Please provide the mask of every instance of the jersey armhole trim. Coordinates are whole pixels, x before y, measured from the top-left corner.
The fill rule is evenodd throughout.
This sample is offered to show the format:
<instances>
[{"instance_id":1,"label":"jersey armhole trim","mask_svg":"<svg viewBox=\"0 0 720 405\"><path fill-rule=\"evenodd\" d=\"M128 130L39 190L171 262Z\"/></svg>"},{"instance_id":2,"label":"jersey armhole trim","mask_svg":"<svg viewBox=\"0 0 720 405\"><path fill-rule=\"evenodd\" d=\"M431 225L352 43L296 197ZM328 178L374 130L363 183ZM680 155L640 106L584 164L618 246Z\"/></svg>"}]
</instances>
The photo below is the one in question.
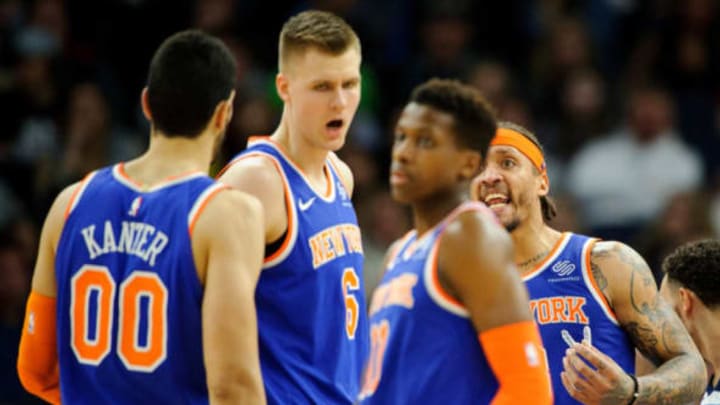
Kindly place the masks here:
<instances>
[{"instance_id":1,"label":"jersey armhole trim","mask_svg":"<svg viewBox=\"0 0 720 405\"><path fill-rule=\"evenodd\" d=\"M466 307L444 289L439 279L439 268L437 260L442 237L448 224L461 214L468 211L476 211L482 213L486 212L485 207L482 203L474 202L465 202L453 210L439 225L439 229L438 234L433 244L425 266L423 278L429 295L436 304L447 311L463 318L469 318L470 314Z\"/></svg>"},{"instance_id":2,"label":"jersey armhole trim","mask_svg":"<svg viewBox=\"0 0 720 405\"><path fill-rule=\"evenodd\" d=\"M64 215L64 219L67 220L67 219L79 202L87 187L96 174L98 172L94 171L89 173L82 179L80 183L74 191L67 205Z\"/></svg>"},{"instance_id":3,"label":"jersey armhole trim","mask_svg":"<svg viewBox=\"0 0 720 405\"><path fill-rule=\"evenodd\" d=\"M192 238L195 226L200 216L210 200L221 191L230 188L229 186L219 183L215 183L202 192L193 205L188 215L188 230L190 238Z\"/></svg>"},{"instance_id":4,"label":"jersey armhole trim","mask_svg":"<svg viewBox=\"0 0 720 405\"><path fill-rule=\"evenodd\" d=\"M340 181L346 192L349 194L352 191L348 185L348 181L343 174L343 173L339 168L339 159L335 153L330 152L328 156L328 161L333 170Z\"/></svg>"},{"instance_id":5,"label":"jersey armhole trim","mask_svg":"<svg viewBox=\"0 0 720 405\"><path fill-rule=\"evenodd\" d=\"M599 287L595 278L591 270L592 265L591 260L592 252L595 245L600 239L592 239L587 241L583 247L583 258L582 262L583 272L583 277L586 285L593 297L610 321L619 326L619 322L613 310L603 292Z\"/></svg>"}]
</instances>

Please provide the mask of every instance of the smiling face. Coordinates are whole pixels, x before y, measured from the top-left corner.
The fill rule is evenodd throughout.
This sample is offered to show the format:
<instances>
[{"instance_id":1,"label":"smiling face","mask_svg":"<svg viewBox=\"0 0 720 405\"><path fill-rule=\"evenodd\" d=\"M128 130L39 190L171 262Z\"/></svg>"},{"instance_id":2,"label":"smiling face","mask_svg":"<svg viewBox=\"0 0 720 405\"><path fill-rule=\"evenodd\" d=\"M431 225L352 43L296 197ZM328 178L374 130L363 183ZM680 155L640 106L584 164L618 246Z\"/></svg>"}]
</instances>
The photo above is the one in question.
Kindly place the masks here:
<instances>
[{"instance_id":1,"label":"smiling face","mask_svg":"<svg viewBox=\"0 0 720 405\"><path fill-rule=\"evenodd\" d=\"M507 230L511 232L526 221L543 221L539 197L547 195L549 187L546 177L540 174L527 157L514 147L503 145L490 146L483 170L473 181L471 190L473 198L486 204L496 215Z\"/></svg>"},{"instance_id":2,"label":"smiling face","mask_svg":"<svg viewBox=\"0 0 720 405\"><path fill-rule=\"evenodd\" d=\"M454 193L458 186L462 186L463 179L469 179L475 172L480 160L479 152L459 148L456 144L454 119L452 115L423 104L411 102L404 109L396 125L392 154L392 159L390 176L391 194L396 201L409 204L420 202L448 193Z\"/></svg>"},{"instance_id":3,"label":"smiling face","mask_svg":"<svg viewBox=\"0 0 720 405\"><path fill-rule=\"evenodd\" d=\"M285 112L294 137L300 137L307 143L315 148L335 151L343 147L349 127L360 102L360 65L361 59L358 48L352 47L337 56L321 51L313 46L301 52L294 53L285 64L287 68L277 76L276 82L279 94L285 103Z\"/></svg>"}]
</instances>

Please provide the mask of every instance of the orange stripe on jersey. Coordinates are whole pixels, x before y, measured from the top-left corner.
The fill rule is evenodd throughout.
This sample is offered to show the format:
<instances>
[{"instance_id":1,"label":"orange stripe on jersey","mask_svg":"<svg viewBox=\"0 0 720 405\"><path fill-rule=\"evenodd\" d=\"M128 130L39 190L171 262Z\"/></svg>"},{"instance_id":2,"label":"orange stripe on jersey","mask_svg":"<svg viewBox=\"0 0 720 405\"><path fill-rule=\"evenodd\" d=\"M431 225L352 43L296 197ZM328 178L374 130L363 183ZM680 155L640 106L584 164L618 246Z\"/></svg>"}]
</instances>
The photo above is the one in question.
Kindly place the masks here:
<instances>
[{"instance_id":1,"label":"orange stripe on jersey","mask_svg":"<svg viewBox=\"0 0 720 405\"><path fill-rule=\"evenodd\" d=\"M275 159L270 159L276 167L282 178L284 189L287 223L287 230L283 242L279 248L268 257L264 258L264 263L269 263L276 259L285 253L289 246L294 234L296 225L296 218L294 206L292 199L292 194L287 180L285 177L279 164Z\"/></svg>"},{"instance_id":2,"label":"orange stripe on jersey","mask_svg":"<svg viewBox=\"0 0 720 405\"><path fill-rule=\"evenodd\" d=\"M284 189L285 203L287 218L287 230L285 238L279 249L270 256L264 259L264 263L266 264L274 260L285 252L289 245L296 226L295 211L292 199L292 194L281 166L273 157L265 153L259 152L253 152L240 156L234 159L218 174L217 179L233 165L245 159L256 157L264 158L270 161L275 167L282 180ZM249 139L248 144L268 139L268 137L258 136L254 136Z\"/></svg>"},{"instance_id":3,"label":"orange stripe on jersey","mask_svg":"<svg viewBox=\"0 0 720 405\"><path fill-rule=\"evenodd\" d=\"M461 308L465 311L464 305L462 304L444 289L439 281L437 259L437 251L439 248L439 241L436 241L433 250L433 261L431 271L431 278L430 280L434 289L439 293L442 298L452 304Z\"/></svg>"},{"instance_id":4,"label":"orange stripe on jersey","mask_svg":"<svg viewBox=\"0 0 720 405\"><path fill-rule=\"evenodd\" d=\"M598 303L602 306L605 313L616 323L618 323L617 317L609 303L605 295L599 287L591 269L591 257L594 246L598 241L598 239L592 239L585 247L585 254L584 261L587 277L590 282L590 286L593 290L593 294L598 298Z\"/></svg>"},{"instance_id":5,"label":"orange stripe on jersey","mask_svg":"<svg viewBox=\"0 0 720 405\"><path fill-rule=\"evenodd\" d=\"M206 206L210 199L216 195L219 192L226 189L230 189L229 186L217 183L205 190L196 201L189 215L188 222L189 235L192 237L195 225L200 215Z\"/></svg>"},{"instance_id":6,"label":"orange stripe on jersey","mask_svg":"<svg viewBox=\"0 0 720 405\"><path fill-rule=\"evenodd\" d=\"M545 269L546 265L555 258L560 249L569 239L571 235L569 232L564 232L555 244L551 250L542 261L535 266L531 271L526 274L525 273L522 277L524 281L533 277L538 273Z\"/></svg>"},{"instance_id":7,"label":"orange stripe on jersey","mask_svg":"<svg viewBox=\"0 0 720 405\"><path fill-rule=\"evenodd\" d=\"M348 184L348 183L340 170L339 171L338 164L339 158L331 151L328 156L328 160L341 182L346 191L350 193L351 189Z\"/></svg>"},{"instance_id":8,"label":"orange stripe on jersey","mask_svg":"<svg viewBox=\"0 0 720 405\"><path fill-rule=\"evenodd\" d=\"M136 181L129 176L125 170L124 166L124 162L122 162L118 164L118 168L117 172L123 179L132 184L138 188L142 188L143 186L144 185Z\"/></svg>"},{"instance_id":9,"label":"orange stripe on jersey","mask_svg":"<svg viewBox=\"0 0 720 405\"><path fill-rule=\"evenodd\" d=\"M92 178L97 173L94 171L89 173L82 179L80 183L74 191L68 203L64 214L64 218L67 219L79 200L79 199Z\"/></svg>"},{"instance_id":10,"label":"orange stripe on jersey","mask_svg":"<svg viewBox=\"0 0 720 405\"><path fill-rule=\"evenodd\" d=\"M283 146L269 137L256 136L249 139L248 144L259 142L266 142L273 145L277 151L287 162L290 165L303 176L308 185L311 185L307 175L297 163L288 155ZM326 180L326 188L324 193L317 193L323 198L327 200L333 195L333 186L332 177L330 173L330 170L325 163L323 172Z\"/></svg>"}]
</instances>

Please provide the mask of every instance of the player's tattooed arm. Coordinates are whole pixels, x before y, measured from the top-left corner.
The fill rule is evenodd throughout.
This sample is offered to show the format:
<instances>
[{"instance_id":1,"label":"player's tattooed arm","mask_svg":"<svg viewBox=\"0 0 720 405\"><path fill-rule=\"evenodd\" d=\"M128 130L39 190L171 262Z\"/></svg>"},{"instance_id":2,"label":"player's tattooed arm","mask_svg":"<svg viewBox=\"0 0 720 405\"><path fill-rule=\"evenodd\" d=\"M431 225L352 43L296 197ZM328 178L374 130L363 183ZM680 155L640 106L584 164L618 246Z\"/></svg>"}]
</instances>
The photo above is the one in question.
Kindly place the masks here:
<instances>
[{"instance_id":1,"label":"player's tattooed arm","mask_svg":"<svg viewBox=\"0 0 720 405\"><path fill-rule=\"evenodd\" d=\"M591 270L598 286L605 295L619 322L629 335L638 350L658 367L655 371L639 379L639 396L635 404L676 404L697 401L702 395L705 384L705 373L703 361L680 320L674 312L660 297L652 274L646 262L638 253L626 245L616 242L598 242L593 250L591 257Z\"/></svg>"}]
</instances>

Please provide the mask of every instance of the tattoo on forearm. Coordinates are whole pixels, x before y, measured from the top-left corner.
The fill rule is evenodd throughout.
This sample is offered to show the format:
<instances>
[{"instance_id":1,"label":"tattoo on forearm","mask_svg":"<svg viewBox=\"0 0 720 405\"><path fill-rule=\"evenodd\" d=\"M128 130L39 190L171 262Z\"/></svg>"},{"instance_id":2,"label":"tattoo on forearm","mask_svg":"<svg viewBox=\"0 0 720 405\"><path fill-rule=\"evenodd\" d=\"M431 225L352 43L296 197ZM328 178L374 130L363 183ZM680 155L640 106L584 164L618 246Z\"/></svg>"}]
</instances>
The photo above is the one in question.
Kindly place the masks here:
<instances>
[{"instance_id":1,"label":"tattoo on forearm","mask_svg":"<svg viewBox=\"0 0 720 405\"><path fill-rule=\"evenodd\" d=\"M609 283L603 274L600 267L596 263L591 260L591 271L594 278L599 288L607 298L607 294L606 290Z\"/></svg>"},{"instance_id":2,"label":"tattoo on forearm","mask_svg":"<svg viewBox=\"0 0 720 405\"><path fill-rule=\"evenodd\" d=\"M648 293L649 288L656 289L655 282L650 271L644 261L634 252L619 248L615 251L619 260L628 266L631 271L629 297L632 310L636 312L635 320L623 324L636 347L659 368L650 376L643 379L639 404L675 404L692 402L697 394L702 388L703 380L698 378L701 364L698 360L698 356L689 352L692 345L682 326L668 306L664 305L656 292Z\"/></svg>"}]
</instances>

